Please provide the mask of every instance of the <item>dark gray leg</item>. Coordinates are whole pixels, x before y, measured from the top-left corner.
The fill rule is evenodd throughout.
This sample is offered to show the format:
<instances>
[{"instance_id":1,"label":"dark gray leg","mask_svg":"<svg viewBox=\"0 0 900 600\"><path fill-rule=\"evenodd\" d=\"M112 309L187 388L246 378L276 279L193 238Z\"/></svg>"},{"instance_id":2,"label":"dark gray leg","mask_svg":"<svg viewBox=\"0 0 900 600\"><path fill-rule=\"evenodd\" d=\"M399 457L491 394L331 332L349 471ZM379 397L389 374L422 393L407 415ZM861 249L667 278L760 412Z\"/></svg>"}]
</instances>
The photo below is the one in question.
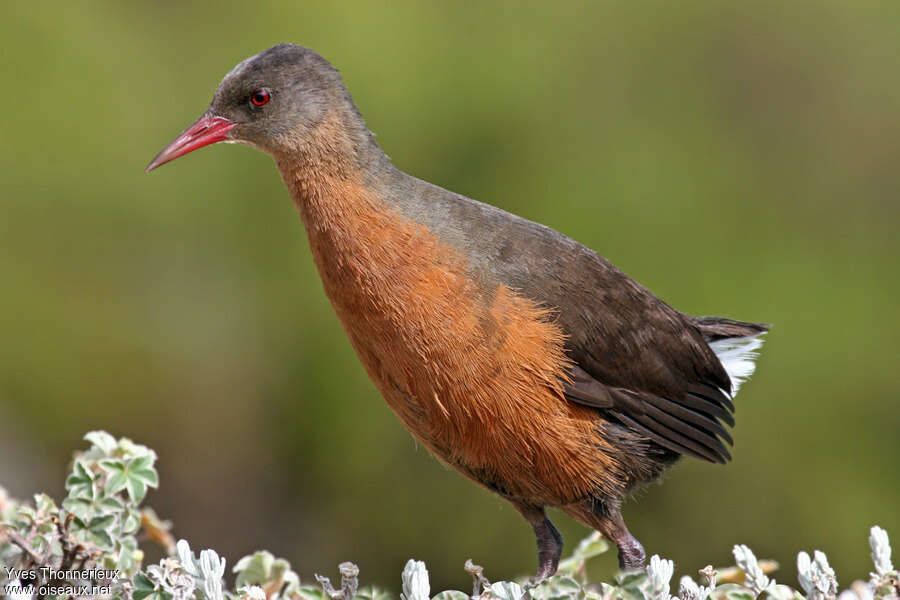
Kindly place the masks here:
<instances>
[{"instance_id":1,"label":"dark gray leg","mask_svg":"<svg viewBox=\"0 0 900 600\"><path fill-rule=\"evenodd\" d=\"M644 549L638 540L631 535L626 526L617 501L594 498L579 505L571 505L563 508L568 514L597 530L618 547L619 566L623 569L639 569L645 567L646 555Z\"/></svg>"},{"instance_id":2,"label":"dark gray leg","mask_svg":"<svg viewBox=\"0 0 900 600\"><path fill-rule=\"evenodd\" d=\"M538 568L535 580L540 581L555 574L561 556L563 545L562 535L547 517L543 508L513 503L526 520L531 524L535 533L538 551Z\"/></svg>"}]
</instances>

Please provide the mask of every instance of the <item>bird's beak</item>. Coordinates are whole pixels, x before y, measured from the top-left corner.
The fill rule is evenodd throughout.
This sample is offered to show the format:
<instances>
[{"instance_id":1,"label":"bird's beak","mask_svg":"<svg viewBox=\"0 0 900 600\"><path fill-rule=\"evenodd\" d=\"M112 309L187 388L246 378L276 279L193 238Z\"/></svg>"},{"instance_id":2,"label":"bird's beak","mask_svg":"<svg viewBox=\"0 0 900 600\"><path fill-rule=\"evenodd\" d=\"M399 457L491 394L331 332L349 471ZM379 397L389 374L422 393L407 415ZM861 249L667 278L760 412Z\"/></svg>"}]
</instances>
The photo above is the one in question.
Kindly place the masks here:
<instances>
[{"instance_id":1,"label":"bird's beak","mask_svg":"<svg viewBox=\"0 0 900 600\"><path fill-rule=\"evenodd\" d=\"M200 118L178 136L155 157L146 168L144 172L148 172L170 161L202 147L226 140L226 135L236 124L235 122L223 117L214 115L208 112L203 114Z\"/></svg>"}]
</instances>

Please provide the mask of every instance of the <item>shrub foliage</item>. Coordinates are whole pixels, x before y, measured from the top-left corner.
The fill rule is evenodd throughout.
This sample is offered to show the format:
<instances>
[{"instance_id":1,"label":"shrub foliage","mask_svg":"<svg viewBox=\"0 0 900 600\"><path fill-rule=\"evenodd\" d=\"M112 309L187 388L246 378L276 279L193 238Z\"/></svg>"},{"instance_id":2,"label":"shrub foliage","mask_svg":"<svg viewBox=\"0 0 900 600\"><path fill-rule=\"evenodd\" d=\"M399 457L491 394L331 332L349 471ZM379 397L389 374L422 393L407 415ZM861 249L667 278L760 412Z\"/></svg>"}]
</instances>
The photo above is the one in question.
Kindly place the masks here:
<instances>
[{"instance_id":1,"label":"shrub foliage","mask_svg":"<svg viewBox=\"0 0 900 600\"><path fill-rule=\"evenodd\" d=\"M315 575L315 584L304 584L288 562L262 550L235 562L233 590L225 586L226 560L210 548L196 554L185 539L175 542L168 523L161 521L150 508L140 506L149 488L158 486L155 451L124 438L118 440L102 430L86 434L90 449L76 454L65 487L67 495L59 505L46 494L36 494L31 502L14 502L0 487L0 596L16 600L82 598L107 598L119 600L390 600L395 595L373 587L359 588L359 569L351 562L339 564L340 582L336 588L327 577ZM811 558L805 551L798 554L799 589L780 584L769 576L777 566L771 561L758 561L750 549L742 545L734 546L735 567L717 570L709 566L699 572L699 583L689 576L681 577L676 596L672 595L673 562L654 555L645 570L620 573L613 582L588 582L585 563L591 558L608 550L608 543L596 533L579 543L571 556L563 560L556 575L540 582L529 580L489 582L482 568L468 560L464 568L473 578L472 592L451 590L432 593L425 563L411 559L402 570L400 600L757 600L824 600L828 599L857 600L900 598L900 575L893 565L887 532L874 526L869 537L874 569L867 581L856 581L840 593L838 581L824 553L816 551ZM157 564L146 565L139 541L159 544L167 556Z\"/></svg>"}]
</instances>

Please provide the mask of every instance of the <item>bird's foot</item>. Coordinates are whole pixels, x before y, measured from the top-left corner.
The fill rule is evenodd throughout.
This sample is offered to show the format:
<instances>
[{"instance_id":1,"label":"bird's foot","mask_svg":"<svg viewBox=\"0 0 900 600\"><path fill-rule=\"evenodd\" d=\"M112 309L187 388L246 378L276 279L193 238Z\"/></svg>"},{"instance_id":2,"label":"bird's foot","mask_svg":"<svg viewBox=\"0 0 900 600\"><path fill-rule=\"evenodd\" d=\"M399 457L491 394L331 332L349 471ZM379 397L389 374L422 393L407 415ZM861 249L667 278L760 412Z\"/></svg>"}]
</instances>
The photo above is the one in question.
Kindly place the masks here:
<instances>
[{"instance_id":1,"label":"bird's foot","mask_svg":"<svg viewBox=\"0 0 900 600\"><path fill-rule=\"evenodd\" d=\"M537 572L532 581L535 585L550 577L556 573L558 566L558 561L546 560L539 557L539 564Z\"/></svg>"},{"instance_id":2,"label":"bird's foot","mask_svg":"<svg viewBox=\"0 0 900 600\"><path fill-rule=\"evenodd\" d=\"M618 548L619 564L620 568L624 570L639 569L644 569L646 558L646 554L644 549L640 542L629 533L627 536L619 540L617 544Z\"/></svg>"},{"instance_id":3,"label":"bird's foot","mask_svg":"<svg viewBox=\"0 0 900 600\"><path fill-rule=\"evenodd\" d=\"M538 570L532 582L536 584L556 573L562 552L563 544L563 539L561 534L547 517L542 507L513 502L514 505L529 522L533 527L536 538L538 554Z\"/></svg>"},{"instance_id":4,"label":"bird's foot","mask_svg":"<svg viewBox=\"0 0 900 600\"><path fill-rule=\"evenodd\" d=\"M538 569L534 580L535 584L540 582L556 573L561 555L563 542L562 536L549 519L545 519L541 527L536 528L538 547ZM542 528L544 531L537 531Z\"/></svg>"}]
</instances>

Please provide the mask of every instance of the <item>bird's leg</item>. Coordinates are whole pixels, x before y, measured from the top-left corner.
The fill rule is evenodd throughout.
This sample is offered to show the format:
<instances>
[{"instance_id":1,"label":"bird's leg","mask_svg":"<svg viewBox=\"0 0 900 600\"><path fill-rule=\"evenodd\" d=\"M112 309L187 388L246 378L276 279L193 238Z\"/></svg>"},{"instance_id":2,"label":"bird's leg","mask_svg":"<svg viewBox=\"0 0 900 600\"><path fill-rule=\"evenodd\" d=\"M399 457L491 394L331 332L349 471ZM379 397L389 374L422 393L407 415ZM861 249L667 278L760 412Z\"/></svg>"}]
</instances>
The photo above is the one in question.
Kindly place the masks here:
<instances>
[{"instance_id":1,"label":"bird's leg","mask_svg":"<svg viewBox=\"0 0 900 600\"><path fill-rule=\"evenodd\" d=\"M618 549L619 565L621 569L641 569L645 566L646 555L643 547L637 539L628 531L621 513L618 501L600 498L593 498L578 505L564 507L567 513L597 530L616 545Z\"/></svg>"},{"instance_id":2,"label":"bird's leg","mask_svg":"<svg viewBox=\"0 0 900 600\"><path fill-rule=\"evenodd\" d=\"M628 531L620 514L617 521L619 522L614 524L612 530L617 533L609 533L601 532L606 536L615 535L611 538L616 544L618 549L619 565L621 569L640 569L644 568L646 559L646 554L644 549L640 542Z\"/></svg>"},{"instance_id":3,"label":"bird's leg","mask_svg":"<svg viewBox=\"0 0 900 600\"><path fill-rule=\"evenodd\" d=\"M538 551L538 569L536 575L536 581L540 581L555 574L561 556L563 545L563 539L561 534L546 515L543 508L513 502L515 507L532 526L535 533Z\"/></svg>"}]
</instances>

